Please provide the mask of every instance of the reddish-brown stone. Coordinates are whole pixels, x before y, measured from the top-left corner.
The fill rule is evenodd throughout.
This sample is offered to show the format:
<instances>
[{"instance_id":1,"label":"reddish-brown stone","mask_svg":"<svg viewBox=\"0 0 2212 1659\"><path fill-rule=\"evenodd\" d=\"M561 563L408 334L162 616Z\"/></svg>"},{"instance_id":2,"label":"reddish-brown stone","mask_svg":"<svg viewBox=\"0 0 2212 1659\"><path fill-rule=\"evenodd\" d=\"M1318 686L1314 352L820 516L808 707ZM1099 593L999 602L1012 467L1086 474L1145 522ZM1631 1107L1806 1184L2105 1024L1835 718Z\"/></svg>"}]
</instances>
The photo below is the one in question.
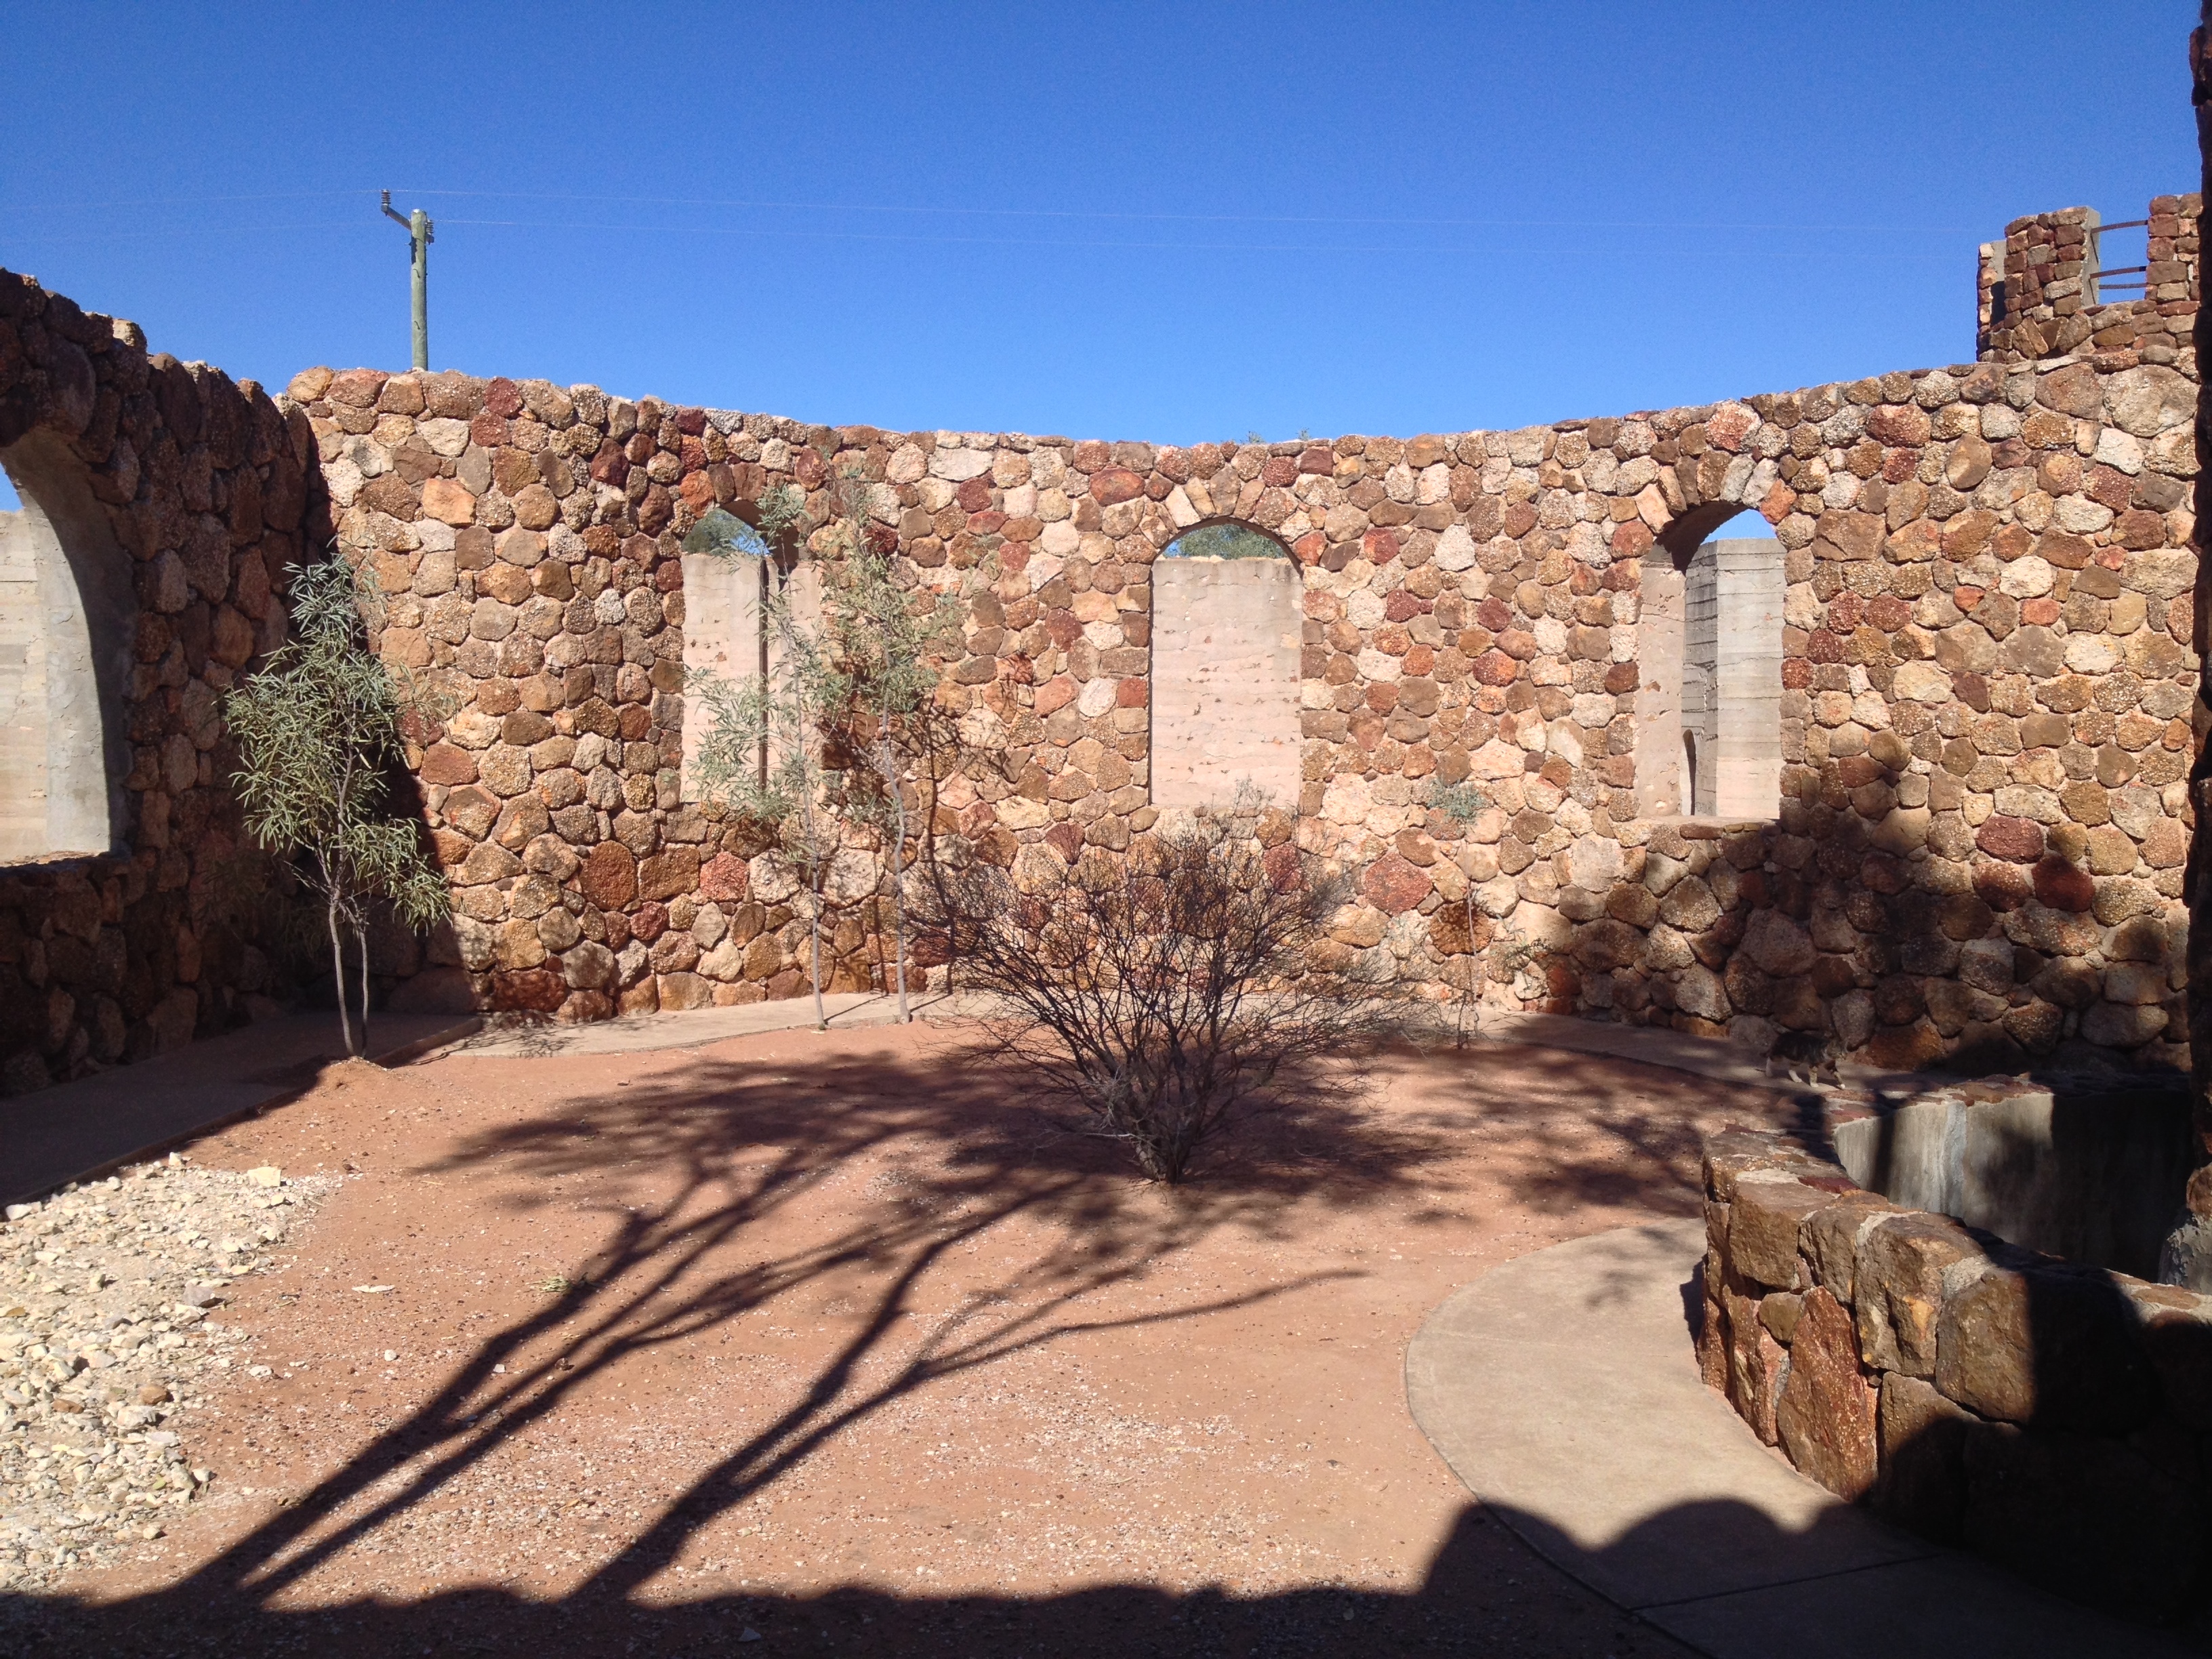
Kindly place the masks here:
<instances>
[{"instance_id":1,"label":"reddish-brown stone","mask_svg":"<svg viewBox=\"0 0 2212 1659\"><path fill-rule=\"evenodd\" d=\"M2107 1272L2076 1264L2027 1259L2024 1251L2019 1267L1990 1265L1943 1299L1936 1334L1933 1382L1944 1395L1985 1418L2054 1428L2123 1435L2141 1425L2156 1401L2153 1373L2136 1340L2135 1308Z\"/></svg>"},{"instance_id":2,"label":"reddish-brown stone","mask_svg":"<svg viewBox=\"0 0 2212 1659\"><path fill-rule=\"evenodd\" d=\"M484 386L483 404L486 412L503 420L510 420L522 414L525 405L520 390L514 381L503 376L492 378Z\"/></svg>"},{"instance_id":3,"label":"reddish-brown stone","mask_svg":"<svg viewBox=\"0 0 2212 1659\"><path fill-rule=\"evenodd\" d=\"M1521 673L1521 664L1503 651L1493 648L1478 658L1472 665L1473 677L1481 684L1497 686L1510 684Z\"/></svg>"},{"instance_id":4,"label":"reddish-brown stone","mask_svg":"<svg viewBox=\"0 0 2212 1659\"><path fill-rule=\"evenodd\" d=\"M1809 1218L1837 1200L1835 1194L1806 1186L1800 1181L1778 1172L1740 1180L1736 1184L1729 1237L1729 1267L1739 1278L1776 1290L1793 1289L1802 1275L1798 1257L1800 1229Z\"/></svg>"},{"instance_id":5,"label":"reddish-brown stone","mask_svg":"<svg viewBox=\"0 0 2212 1659\"><path fill-rule=\"evenodd\" d=\"M2090 911L2096 896L2095 884L2091 873L2056 856L2043 858L2035 866L2033 878L2033 892L2038 901L2050 908L2078 913Z\"/></svg>"},{"instance_id":6,"label":"reddish-brown stone","mask_svg":"<svg viewBox=\"0 0 2212 1659\"><path fill-rule=\"evenodd\" d=\"M1761 1322L1759 1301L1726 1289L1723 1299L1728 1335L1726 1388L1730 1402L1765 1443L1774 1445L1777 1439L1776 1413L1785 1371L1786 1351Z\"/></svg>"},{"instance_id":7,"label":"reddish-brown stone","mask_svg":"<svg viewBox=\"0 0 2212 1659\"><path fill-rule=\"evenodd\" d=\"M375 407L387 376L383 372L367 369L341 371L331 378L325 393L329 401L350 407L367 409Z\"/></svg>"},{"instance_id":8,"label":"reddish-brown stone","mask_svg":"<svg viewBox=\"0 0 2212 1659\"><path fill-rule=\"evenodd\" d=\"M719 903L740 902L748 897L750 887L750 870L747 862L726 852L717 854L701 867L699 880L700 896Z\"/></svg>"},{"instance_id":9,"label":"reddish-brown stone","mask_svg":"<svg viewBox=\"0 0 2212 1659\"><path fill-rule=\"evenodd\" d=\"M425 783L453 786L475 783L477 777L477 763L470 752L441 742L426 750L417 774Z\"/></svg>"},{"instance_id":10,"label":"reddish-brown stone","mask_svg":"<svg viewBox=\"0 0 2212 1659\"><path fill-rule=\"evenodd\" d=\"M552 1013L560 1008L569 991L561 973L543 968L519 971L495 973L492 979L492 1001L495 1010Z\"/></svg>"},{"instance_id":11,"label":"reddish-brown stone","mask_svg":"<svg viewBox=\"0 0 2212 1659\"><path fill-rule=\"evenodd\" d=\"M696 890L700 865L697 849L689 847L672 847L661 854L644 860L639 867L639 891L646 898L663 901Z\"/></svg>"},{"instance_id":12,"label":"reddish-brown stone","mask_svg":"<svg viewBox=\"0 0 2212 1659\"><path fill-rule=\"evenodd\" d=\"M1109 506L1135 498L1144 493L1146 480L1138 473L1124 468L1109 468L1094 474L1091 480L1091 497L1102 506Z\"/></svg>"},{"instance_id":13,"label":"reddish-brown stone","mask_svg":"<svg viewBox=\"0 0 2212 1659\"><path fill-rule=\"evenodd\" d=\"M1370 866L1362 881L1362 891L1370 902L1389 914L1400 914L1415 908L1431 890L1431 880L1424 872L1395 851L1383 856Z\"/></svg>"},{"instance_id":14,"label":"reddish-brown stone","mask_svg":"<svg viewBox=\"0 0 2212 1659\"><path fill-rule=\"evenodd\" d=\"M1847 1500L1856 1500L1873 1486L1878 1472L1877 1396L1863 1372L1850 1316L1825 1288L1816 1287L1806 1294L1790 1349L1790 1370L1776 1413L1777 1437L1796 1468Z\"/></svg>"},{"instance_id":15,"label":"reddish-brown stone","mask_svg":"<svg viewBox=\"0 0 2212 1659\"><path fill-rule=\"evenodd\" d=\"M1854 1305L1858 1336L1869 1363L1882 1369L1926 1377L1936 1369L1937 1352L1936 1323L1942 1298L1942 1280L1945 1268L1979 1254L1970 1235L1948 1218L1911 1211L1880 1221L1859 1240L1854 1266Z\"/></svg>"},{"instance_id":16,"label":"reddish-brown stone","mask_svg":"<svg viewBox=\"0 0 2212 1659\"><path fill-rule=\"evenodd\" d=\"M1976 844L1991 857L2018 863L2033 863L2042 856L2045 839L2040 826L2031 820L1998 814L1985 820L1976 834Z\"/></svg>"},{"instance_id":17,"label":"reddish-brown stone","mask_svg":"<svg viewBox=\"0 0 2212 1659\"><path fill-rule=\"evenodd\" d=\"M630 902L636 892L636 867L632 854L619 842L609 842L594 846L583 861L577 884L588 899L603 910L618 909Z\"/></svg>"}]
</instances>

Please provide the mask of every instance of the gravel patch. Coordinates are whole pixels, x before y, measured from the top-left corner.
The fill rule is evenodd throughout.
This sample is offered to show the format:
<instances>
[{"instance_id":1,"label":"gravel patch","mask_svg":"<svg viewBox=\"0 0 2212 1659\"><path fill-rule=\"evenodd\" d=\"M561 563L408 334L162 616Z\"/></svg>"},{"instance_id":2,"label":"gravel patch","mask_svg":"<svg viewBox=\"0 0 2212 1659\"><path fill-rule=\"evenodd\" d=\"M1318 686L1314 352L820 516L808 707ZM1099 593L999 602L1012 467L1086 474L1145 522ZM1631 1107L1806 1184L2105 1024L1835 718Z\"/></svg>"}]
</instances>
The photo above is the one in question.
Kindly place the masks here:
<instances>
[{"instance_id":1,"label":"gravel patch","mask_svg":"<svg viewBox=\"0 0 2212 1659\"><path fill-rule=\"evenodd\" d=\"M273 1166L242 1172L198 1168L176 1154L33 1204L9 1206L0 1232L0 1590L45 1590L72 1570L110 1564L133 1544L160 1536L176 1509L205 1495L216 1474L191 1457L191 1421L213 1380L244 1363L247 1337L220 1319L227 1287L242 1275L270 1270L270 1253L338 1185L335 1178L286 1178Z\"/></svg>"}]
</instances>

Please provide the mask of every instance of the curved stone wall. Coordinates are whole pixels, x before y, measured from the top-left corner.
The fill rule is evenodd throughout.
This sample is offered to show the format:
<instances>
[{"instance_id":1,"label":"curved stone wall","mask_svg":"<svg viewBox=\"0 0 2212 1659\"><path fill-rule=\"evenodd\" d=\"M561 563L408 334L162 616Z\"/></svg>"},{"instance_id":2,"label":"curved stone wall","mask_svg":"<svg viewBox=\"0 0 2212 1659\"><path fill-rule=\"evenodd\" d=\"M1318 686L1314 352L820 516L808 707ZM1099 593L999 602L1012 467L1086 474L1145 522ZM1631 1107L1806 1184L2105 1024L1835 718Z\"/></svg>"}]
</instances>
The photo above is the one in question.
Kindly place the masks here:
<instances>
[{"instance_id":1,"label":"curved stone wall","mask_svg":"<svg viewBox=\"0 0 2212 1659\"><path fill-rule=\"evenodd\" d=\"M2076 1050L2161 1069L2184 1065L2182 885L2193 688L2192 354L2165 336L2076 356L1957 365L1717 404L1500 432L1171 447L1014 434L838 428L499 378L311 369L278 398L143 352L58 298L10 277L0 324L1 437L69 444L131 565L132 663L121 673L118 835L155 890L179 893L225 846L217 698L282 632L282 564L330 540L388 596L381 650L444 685L454 712L415 750L428 832L457 890L452 935L380 945L380 984L404 1005L513 1008L578 1017L797 994L803 985L794 881L755 831L684 797L687 600L680 538L702 512L794 486L819 510L832 479L857 474L914 583L957 601L942 693L970 754L921 813L994 860L1124 848L1157 823L1153 561L1182 529L1236 520L1276 535L1295 556L1297 764L1261 833L1340 860L1358 878L1335 943L1403 987L1438 997L1480 974L1492 1000L1769 1042L1790 1036L1893 1068L1969 1060L2014 1066ZM1685 820L1638 799L1639 714L1667 702L1646 584L1739 516L1780 547L1779 795L1770 817ZM232 1015L168 921L147 932L127 1004L105 937L133 899L100 885L101 921L70 935L112 963L91 977L17 951L40 1017L6 1039L23 1085L145 1045L157 1005L170 1034ZM868 902L884 874L857 831L830 870L836 987L882 983L887 964ZM1487 803L1468 822L1429 805L1436 787L1467 781ZM1525 945L1493 969L1479 952L1500 938ZM26 939L53 925L23 899Z\"/></svg>"},{"instance_id":2,"label":"curved stone wall","mask_svg":"<svg viewBox=\"0 0 2212 1659\"><path fill-rule=\"evenodd\" d=\"M1774 1134L1731 1130L1707 1140L1704 1166L1707 1238L1698 1355L1704 1374L1760 1437L1821 1485L1946 1543L1963 1544L2063 1592L2132 1616L2172 1616L2203 1602L2212 1536L2205 1458L2212 1430L2212 1297L2038 1254L1942 1215L1910 1208L1856 1187L1841 1167Z\"/></svg>"},{"instance_id":3,"label":"curved stone wall","mask_svg":"<svg viewBox=\"0 0 2212 1659\"><path fill-rule=\"evenodd\" d=\"M2014 1063L2075 1043L2179 1066L2181 883L2191 681L2191 371L2117 354L2033 368L1966 365L1710 406L1502 433L1182 448L996 434L832 429L527 382L313 370L292 386L319 445L340 542L392 595L386 653L447 680L463 706L421 762L433 828L460 892L467 995L574 1016L795 992L799 928L760 843L681 798L682 533L703 510L860 473L919 585L957 597L966 617L945 694L986 759L946 787L935 823L1007 857L1020 842L1119 848L1152 827L1153 560L1183 526L1232 515L1279 534L1300 562L1299 792L1273 830L1362 872L1337 938L1399 981L1437 991L1468 970L1461 895L1474 886L1480 925L1539 946L1534 976L1491 987L1499 999L1763 1041L1799 1030L1887 1066L1924 1065L1962 1050ZM1765 823L1640 818L1635 793L1641 571L1748 508L1784 549L1780 803ZM837 941L841 987L879 975L880 945L849 915ZM1490 809L1464 827L1425 804L1436 781L1480 787ZM843 888L863 896L879 878L856 847Z\"/></svg>"}]
</instances>

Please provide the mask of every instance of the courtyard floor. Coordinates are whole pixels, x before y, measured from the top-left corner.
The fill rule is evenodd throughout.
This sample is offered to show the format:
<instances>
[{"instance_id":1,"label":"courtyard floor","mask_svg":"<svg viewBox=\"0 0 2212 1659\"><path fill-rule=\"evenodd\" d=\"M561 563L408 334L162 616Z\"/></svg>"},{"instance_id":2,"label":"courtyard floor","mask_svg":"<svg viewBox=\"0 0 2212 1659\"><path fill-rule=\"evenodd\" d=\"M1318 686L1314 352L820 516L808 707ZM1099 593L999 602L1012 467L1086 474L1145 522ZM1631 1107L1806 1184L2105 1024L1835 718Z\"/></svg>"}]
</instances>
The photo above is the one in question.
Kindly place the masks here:
<instances>
[{"instance_id":1,"label":"courtyard floor","mask_svg":"<svg viewBox=\"0 0 2212 1659\"><path fill-rule=\"evenodd\" d=\"M177 1653L714 1652L757 1635L767 1649L930 1654L1442 1652L1619 1656L1686 1652L1555 1571L1475 1506L1407 1415L1401 1369L1407 1340L1450 1291L1508 1258L1642 1218L1694 1214L1699 1130L1788 1119L1790 1096L1594 1056L1506 1046L1389 1054L1322 1080L1304 1108L1266 1120L1181 1189L1134 1181L1109 1146L1055 1133L952 1023L843 1032L782 1031L663 1053L448 1057L397 1071L336 1066L301 1099L188 1147L194 1165L337 1181L264 1273L232 1283L219 1320L248 1341L188 1422L186 1461L215 1471L204 1493L112 1565L76 1571L0 1611L0 1650Z\"/></svg>"}]
</instances>

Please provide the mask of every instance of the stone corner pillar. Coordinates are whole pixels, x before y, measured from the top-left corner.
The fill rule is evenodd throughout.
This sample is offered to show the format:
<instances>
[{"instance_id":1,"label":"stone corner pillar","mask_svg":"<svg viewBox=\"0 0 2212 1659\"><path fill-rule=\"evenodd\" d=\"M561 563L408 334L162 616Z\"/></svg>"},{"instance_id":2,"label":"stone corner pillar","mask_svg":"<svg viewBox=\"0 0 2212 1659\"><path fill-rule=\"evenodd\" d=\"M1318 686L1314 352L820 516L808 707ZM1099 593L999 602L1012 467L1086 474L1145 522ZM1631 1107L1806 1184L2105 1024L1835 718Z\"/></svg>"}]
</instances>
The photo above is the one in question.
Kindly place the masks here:
<instances>
[{"instance_id":1,"label":"stone corner pillar","mask_svg":"<svg viewBox=\"0 0 2212 1659\"><path fill-rule=\"evenodd\" d=\"M2197 1170L2187 1186L2185 1206L2161 1255L2160 1278L2202 1291L2212 1291L2212 886L2204 878L2212 857L2212 763L2205 739L2212 728L2212 687L2205 683L2209 613L2212 613L2212 562L2203 556L2207 526L2212 524L2212 392L2206 387L2203 366L2212 355L2212 312L2201 305L2192 326L2199 375L2196 435L2198 471L2194 487L2195 542L2199 555L2194 595L2193 646L2200 659L2198 695L2194 710L2191 791L2194 827L2184 888L2190 917L2188 1006ZM2189 58L2203 188L2212 195L2212 0L2202 0L2199 25L2190 37Z\"/></svg>"}]
</instances>

